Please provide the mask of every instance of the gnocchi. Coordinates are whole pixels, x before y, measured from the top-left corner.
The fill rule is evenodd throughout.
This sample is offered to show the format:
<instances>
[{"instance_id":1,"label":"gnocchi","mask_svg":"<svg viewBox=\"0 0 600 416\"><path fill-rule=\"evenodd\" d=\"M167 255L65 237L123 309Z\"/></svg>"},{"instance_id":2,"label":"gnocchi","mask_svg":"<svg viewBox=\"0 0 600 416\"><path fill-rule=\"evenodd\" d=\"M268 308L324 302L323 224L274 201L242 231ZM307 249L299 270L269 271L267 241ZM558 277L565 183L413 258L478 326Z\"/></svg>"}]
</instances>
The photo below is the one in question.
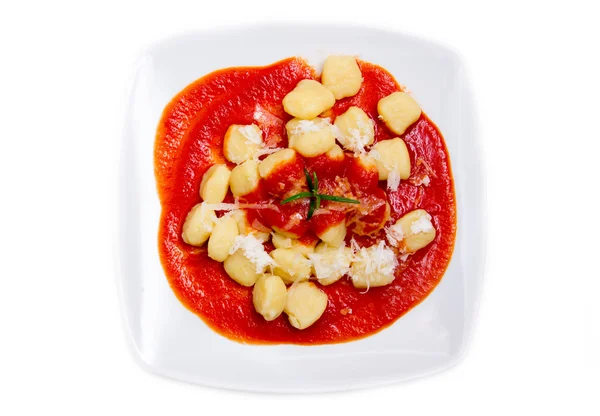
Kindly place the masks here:
<instances>
[{"instance_id":1,"label":"gnocchi","mask_svg":"<svg viewBox=\"0 0 600 416\"><path fill-rule=\"evenodd\" d=\"M278 232L274 232L272 238L272 242L275 248L290 249L295 251L303 255L307 255L313 252L318 241L317 239L311 240L306 241L288 237Z\"/></svg>"},{"instance_id":2,"label":"gnocchi","mask_svg":"<svg viewBox=\"0 0 600 416\"><path fill-rule=\"evenodd\" d=\"M227 257L236 237L239 235L237 221L232 216L226 216L217 220L210 237L208 241L208 256L214 260L221 262L223 262Z\"/></svg>"},{"instance_id":3,"label":"gnocchi","mask_svg":"<svg viewBox=\"0 0 600 416\"><path fill-rule=\"evenodd\" d=\"M381 141L375 144L369 154L373 157L379 173L379 180L387 180L391 172L396 172L400 178L404 180L409 178L411 170L411 163L407 147L404 141L398 137L393 139Z\"/></svg>"},{"instance_id":4,"label":"gnocchi","mask_svg":"<svg viewBox=\"0 0 600 416\"><path fill-rule=\"evenodd\" d=\"M343 246L338 248L332 247L321 241L317 246L314 253L308 254L309 259L312 261L313 273L317 278L321 285L330 285L336 282L345 274L349 272L353 253L351 248Z\"/></svg>"},{"instance_id":5,"label":"gnocchi","mask_svg":"<svg viewBox=\"0 0 600 416\"><path fill-rule=\"evenodd\" d=\"M408 94L404 92L396 92L379 100L377 107L379 115L389 129L396 134L400 135L405 133L406 129L418 120L421 114L421 109L418 103Z\"/></svg>"},{"instance_id":6,"label":"gnocchi","mask_svg":"<svg viewBox=\"0 0 600 416\"><path fill-rule=\"evenodd\" d=\"M254 124L248 125L238 125L234 124L229 127L225 135L223 143L223 152L226 159L232 163L239 164L251 159L263 146L262 132L258 126Z\"/></svg>"},{"instance_id":7,"label":"gnocchi","mask_svg":"<svg viewBox=\"0 0 600 416\"><path fill-rule=\"evenodd\" d=\"M200 195L203 200L208 203L220 203L224 200L229 188L229 183L231 172L225 164L217 164L212 166L204 173L200 187Z\"/></svg>"},{"instance_id":8,"label":"gnocchi","mask_svg":"<svg viewBox=\"0 0 600 416\"><path fill-rule=\"evenodd\" d=\"M331 125L327 119L317 118L310 120L305 120L294 118L287 123L286 127L289 143L289 147L294 149L303 156L308 157L315 157L327 152L335 145L335 138L332 130Z\"/></svg>"},{"instance_id":9,"label":"gnocchi","mask_svg":"<svg viewBox=\"0 0 600 416\"><path fill-rule=\"evenodd\" d=\"M282 279L287 285L295 282L309 279L311 272L311 265L309 260L301 254L294 250L281 248L277 248L270 253L271 256L276 264L272 273L282 278Z\"/></svg>"},{"instance_id":10,"label":"gnocchi","mask_svg":"<svg viewBox=\"0 0 600 416\"><path fill-rule=\"evenodd\" d=\"M328 301L327 295L312 282L301 282L287 289L287 296L284 311L288 316L288 320L293 327L301 330L309 327L315 323L323 314L327 307Z\"/></svg>"},{"instance_id":11,"label":"gnocchi","mask_svg":"<svg viewBox=\"0 0 600 416\"><path fill-rule=\"evenodd\" d=\"M331 246L335 247L339 247L343 243L346 236L347 230L345 219L344 220L336 224L329 227L322 232L316 234L322 240Z\"/></svg>"},{"instance_id":12,"label":"gnocchi","mask_svg":"<svg viewBox=\"0 0 600 416\"><path fill-rule=\"evenodd\" d=\"M266 178L277 169L286 164L295 162L297 156L295 150L288 148L273 153L260 162L258 166L259 172L261 178Z\"/></svg>"},{"instance_id":13,"label":"gnocchi","mask_svg":"<svg viewBox=\"0 0 600 416\"><path fill-rule=\"evenodd\" d=\"M226 258L223 263L225 271L233 280L243 286L250 287L254 285L260 274L256 272L256 267L254 263L245 256L243 250L237 250Z\"/></svg>"},{"instance_id":14,"label":"gnocchi","mask_svg":"<svg viewBox=\"0 0 600 416\"><path fill-rule=\"evenodd\" d=\"M352 262L349 273L355 288L362 289L366 289L388 285L394 280L395 276L394 272L397 265L397 261L395 253L386 245L384 241L380 241L378 245L374 245L366 248L365 247L357 249Z\"/></svg>"},{"instance_id":15,"label":"gnocchi","mask_svg":"<svg viewBox=\"0 0 600 416\"><path fill-rule=\"evenodd\" d=\"M331 108L335 103L335 97L333 93L317 81L305 79L300 81L294 89L283 98L283 107L286 112L294 117L302 119L313 119L323 112Z\"/></svg>"},{"instance_id":16,"label":"gnocchi","mask_svg":"<svg viewBox=\"0 0 600 416\"><path fill-rule=\"evenodd\" d=\"M287 295L287 289L282 279L278 276L270 274L264 274L259 276L254 285L253 292L253 304L257 312L263 316L266 321L271 321L280 316L284 309Z\"/></svg>"},{"instance_id":17,"label":"gnocchi","mask_svg":"<svg viewBox=\"0 0 600 416\"><path fill-rule=\"evenodd\" d=\"M359 92L363 79L362 74L355 58L351 56L346 56L330 55L325 61L321 77L322 84L332 92L337 100L347 97L353 96Z\"/></svg>"},{"instance_id":18,"label":"gnocchi","mask_svg":"<svg viewBox=\"0 0 600 416\"><path fill-rule=\"evenodd\" d=\"M413 253L431 243L436 238L436 230L431 221L432 217L428 212L422 209L417 209L406 214L402 217L392 226L388 232L388 239L392 239L403 253Z\"/></svg>"},{"instance_id":19,"label":"gnocchi","mask_svg":"<svg viewBox=\"0 0 600 416\"><path fill-rule=\"evenodd\" d=\"M292 239L297 239L301 237L302 236L298 234L291 230L286 230L280 227L273 225L272 228L275 232L284 237Z\"/></svg>"},{"instance_id":20,"label":"gnocchi","mask_svg":"<svg viewBox=\"0 0 600 416\"><path fill-rule=\"evenodd\" d=\"M343 161L344 157L345 157L344 153L342 149L339 145L335 144L334 145L330 150L326 152L326 155L330 160L335 161Z\"/></svg>"},{"instance_id":21,"label":"gnocchi","mask_svg":"<svg viewBox=\"0 0 600 416\"><path fill-rule=\"evenodd\" d=\"M334 125L338 133L337 138L341 145L347 150L354 152L363 152L365 147L371 145L374 141L374 123L368 115L359 107L352 106L344 113L338 116L335 120Z\"/></svg>"},{"instance_id":22,"label":"gnocchi","mask_svg":"<svg viewBox=\"0 0 600 416\"><path fill-rule=\"evenodd\" d=\"M238 229L239 235L246 235L251 234L255 236L259 241L264 242L269 241L271 233L264 231L259 231L249 223L246 211L242 210L235 210L230 214L236 221L238 225Z\"/></svg>"},{"instance_id":23,"label":"gnocchi","mask_svg":"<svg viewBox=\"0 0 600 416\"><path fill-rule=\"evenodd\" d=\"M202 246L207 241L211 234L216 220L216 216L214 210L203 207L201 203L195 205L188 214L184 223L182 233L182 238L185 243L195 246Z\"/></svg>"},{"instance_id":24,"label":"gnocchi","mask_svg":"<svg viewBox=\"0 0 600 416\"><path fill-rule=\"evenodd\" d=\"M231 171L230 182L230 188L233 195L237 197L243 196L249 194L257 189L259 184L260 178L258 169L259 163L254 160L248 160L237 166Z\"/></svg>"}]
</instances>

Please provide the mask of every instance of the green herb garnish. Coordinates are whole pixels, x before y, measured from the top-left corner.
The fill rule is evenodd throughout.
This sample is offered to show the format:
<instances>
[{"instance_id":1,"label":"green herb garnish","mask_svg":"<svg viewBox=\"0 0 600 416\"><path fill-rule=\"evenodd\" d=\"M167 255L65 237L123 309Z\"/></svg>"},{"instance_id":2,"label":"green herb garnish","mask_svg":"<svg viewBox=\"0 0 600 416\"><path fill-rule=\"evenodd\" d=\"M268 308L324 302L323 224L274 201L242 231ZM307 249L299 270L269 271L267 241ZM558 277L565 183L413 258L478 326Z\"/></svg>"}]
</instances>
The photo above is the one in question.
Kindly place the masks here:
<instances>
[{"instance_id":1,"label":"green herb garnish","mask_svg":"<svg viewBox=\"0 0 600 416\"><path fill-rule=\"evenodd\" d=\"M285 204L302 198L310 198L309 208L307 218L308 221L312 216L315 210L320 208L321 200L325 200L353 204L359 204L360 201L353 199L332 195L322 194L318 192L318 178L315 171L312 176L305 168L304 170L309 190L309 192L302 192L285 199L281 201L281 204Z\"/></svg>"}]
</instances>

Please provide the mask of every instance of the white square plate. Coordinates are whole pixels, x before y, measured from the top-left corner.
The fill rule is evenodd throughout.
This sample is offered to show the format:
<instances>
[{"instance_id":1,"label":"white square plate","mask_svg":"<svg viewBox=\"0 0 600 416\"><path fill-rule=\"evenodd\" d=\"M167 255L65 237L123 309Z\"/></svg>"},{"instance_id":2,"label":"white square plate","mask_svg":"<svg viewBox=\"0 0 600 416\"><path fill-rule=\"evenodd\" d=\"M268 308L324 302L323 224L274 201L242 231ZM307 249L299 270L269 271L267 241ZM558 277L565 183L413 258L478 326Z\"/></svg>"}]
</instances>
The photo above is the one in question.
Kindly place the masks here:
<instances>
[{"instance_id":1,"label":"white square plate","mask_svg":"<svg viewBox=\"0 0 600 416\"><path fill-rule=\"evenodd\" d=\"M278 392L320 392L372 386L405 380L443 370L458 362L471 335L482 278L484 249L483 187L473 104L463 66L456 53L436 44L394 33L356 27L286 25L257 27L184 35L150 47L140 59L133 85L127 117L120 169L119 196L119 277L126 324L138 362L149 371L176 379L212 386L243 390ZM266 65L290 56L303 56L318 67L329 53L358 55L362 59L382 66L391 72L401 84L407 85L424 110L438 126L445 138L451 158L457 195L458 231L454 255L442 281L429 297L388 328L363 340L334 345L310 346L281 345L275 346L245 345L231 341L215 333L178 301L169 286L159 260L157 244L157 232L160 210L153 170L153 150L155 130L164 107L177 93L194 80L216 69L234 66Z\"/></svg>"}]
</instances>

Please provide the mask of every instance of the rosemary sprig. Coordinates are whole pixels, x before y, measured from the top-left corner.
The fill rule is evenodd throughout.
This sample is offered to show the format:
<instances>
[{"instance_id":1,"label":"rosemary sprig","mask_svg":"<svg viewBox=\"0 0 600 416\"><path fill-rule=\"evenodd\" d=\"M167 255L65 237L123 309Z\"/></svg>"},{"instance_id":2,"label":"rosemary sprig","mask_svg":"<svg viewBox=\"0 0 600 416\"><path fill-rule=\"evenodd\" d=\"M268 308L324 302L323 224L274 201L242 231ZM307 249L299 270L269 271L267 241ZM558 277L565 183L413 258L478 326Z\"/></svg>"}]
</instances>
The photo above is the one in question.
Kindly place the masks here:
<instances>
[{"instance_id":1,"label":"rosemary sprig","mask_svg":"<svg viewBox=\"0 0 600 416\"><path fill-rule=\"evenodd\" d=\"M310 198L309 208L307 216L307 221L311 218L315 210L320 208L321 200L325 200L345 203L358 204L360 203L360 201L353 199L332 195L322 194L318 192L318 178L316 172L311 176L307 169L304 169L308 187L310 192L302 192L287 198L281 201L281 204L285 204L302 198Z\"/></svg>"}]
</instances>

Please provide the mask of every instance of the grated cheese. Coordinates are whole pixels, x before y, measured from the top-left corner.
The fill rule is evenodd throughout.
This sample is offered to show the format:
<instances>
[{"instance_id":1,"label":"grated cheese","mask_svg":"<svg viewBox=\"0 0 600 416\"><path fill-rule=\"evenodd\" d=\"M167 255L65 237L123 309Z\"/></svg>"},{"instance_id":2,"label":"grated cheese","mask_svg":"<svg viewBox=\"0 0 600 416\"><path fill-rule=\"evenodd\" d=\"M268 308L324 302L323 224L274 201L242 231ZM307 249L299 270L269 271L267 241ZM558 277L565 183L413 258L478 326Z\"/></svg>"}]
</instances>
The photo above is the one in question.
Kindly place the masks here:
<instances>
[{"instance_id":1,"label":"grated cheese","mask_svg":"<svg viewBox=\"0 0 600 416\"><path fill-rule=\"evenodd\" d=\"M239 128L239 132L245 137L248 142L253 144L262 145L263 141L262 138L262 131L253 125L246 125Z\"/></svg>"},{"instance_id":2,"label":"grated cheese","mask_svg":"<svg viewBox=\"0 0 600 416\"><path fill-rule=\"evenodd\" d=\"M370 129L374 124L373 120L369 119L370 127L362 120L357 120L357 128L349 128L348 130L349 136L344 136L336 126L333 126L332 131L337 140L341 143L343 147L357 154L365 153L365 146L367 146L371 138L369 134Z\"/></svg>"},{"instance_id":3,"label":"grated cheese","mask_svg":"<svg viewBox=\"0 0 600 416\"><path fill-rule=\"evenodd\" d=\"M385 229L386 236L388 241L391 246L397 247L404 238L401 222L396 222L395 224Z\"/></svg>"},{"instance_id":4,"label":"grated cheese","mask_svg":"<svg viewBox=\"0 0 600 416\"><path fill-rule=\"evenodd\" d=\"M316 275L319 281L326 281L330 279L335 280L348 273L350 269L350 264L352 260L352 253L344 244L340 247L336 248L331 247L320 253L312 253L308 254L308 257L311 261Z\"/></svg>"},{"instance_id":5,"label":"grated cheese","mask_svg":"<svg viewBox=\"0 0 600 416\"><path fill-rule=\"evenodd\" d=\"M387 181L387 189L390 191L397 191L399 187L401 179L399 170L397 166L391 165L384 160L376 149L372 149L369 153L369 156L381 163L385 169L389 171Z\"/></svg>"},{"instance_id":6,"label":"grated cheese","mask_svg":"<svg viewBox=\"0 0 600 416\"><path fill-rule=\"evenodd\" d=\"M393 250L389 248L383 240L380 240L378 244L373 246L360 248L353 238L350 242L354 252L353 259L353 263L351 268L349 274L353 281L359 281L364 280L367 286L366 290L368 291L372 281L376 281L387 276L393 276L394 271L398 264L396 256Z\"/></svg>"},{"instance_id":7,"label":"grated cheese","mask_svg":"<svg viewBox=\"0 0 600 416\"><path fill-rule=\"evenodd\" d=\"M431 216L428 214L420 217L415 221L411 224L411 228L410 229L413 234L416 234L426 232L433 230L433 226L430 220L431 220Z\"/></svg>"},{"instance_id":8,"label":"grated cheese","mask_svg":"<svg viewBox=\"0 0 600 416\"><path fill-rule=\"evenodd\" d=\"M272 257L265 251L263 244L260 240L256 238L254 234L249 234L247 235L238 235L235 239L233 244L229 252L230 255L235 253L238 250L243 250L244 256L254 264L256 268L256 273L263 273L267 266L275 266L276 264Z\"/></svg>"},{"instance_id":9,"label":"grated cheese","mask_svg":"<svg viewBox=\"0 0 600 416\"><path fill-rule=\"evenodd\" d=\"M292 131L293 134L304 134L313 132L317 132L324 129L333 127L330 122L329 118L319 118L311 120L299 120L297 124Z\"/></svg>"},{"instance_id":10,"label":"grated cheese","mask_svg":"<svg viewBox=\"0 0 600 416\"><path fill-rule=\"evenodd\" d=\"M393 168L388 174L387 183L387 189L390 191L397 191L399 187L401 179L399 170L397 168Z\"/></svg>"}]
</instances>

